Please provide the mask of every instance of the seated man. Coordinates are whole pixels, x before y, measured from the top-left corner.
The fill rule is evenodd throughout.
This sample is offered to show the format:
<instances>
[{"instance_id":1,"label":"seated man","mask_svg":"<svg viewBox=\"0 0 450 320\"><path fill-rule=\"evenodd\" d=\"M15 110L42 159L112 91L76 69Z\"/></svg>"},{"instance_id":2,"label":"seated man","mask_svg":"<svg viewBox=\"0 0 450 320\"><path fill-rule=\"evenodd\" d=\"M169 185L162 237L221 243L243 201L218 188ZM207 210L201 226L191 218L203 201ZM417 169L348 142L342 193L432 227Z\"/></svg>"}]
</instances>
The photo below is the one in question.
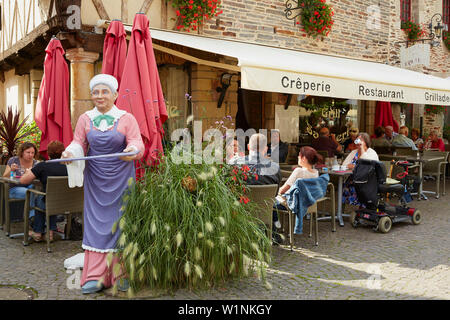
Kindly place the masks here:
<instances>
[{"instance_id":1,"label":"seated man","mask_svg":"<svg viewBox=\"0 0 450 320\"><path fill-rule=\"evenodd\" d=\"M20 182L26 184L30 183L36 178L40 180L43 186L43 190L45 193L48 176L67 176L67 172L66 165L59 163L53 163L41 162L29 170L21 177ZM44 233L45 223L45 213L36 210L32 227L33 231L30 231L29 235L33 238L34 241L38 242L43 240L42 233ZM63 144L58 141L51 141L46 148L50 159L59 159L62 153L65 149ZM45 209L45 196L34 196L32 193L30 200L31 204L42 209ZM53 241L53 231L57 230L56 222L57 216L50 216L50 226L47 226L47 229L50 233L50 241Z\"/></svg>"},{"instance_id":2,"label":"seated man","mask_svg":"<svg viewBox=\"0 0 450 320\"><path fill-rule=\"evenodd\" d=\"M385 130L383 127L379 126L374 129L375 138L372 139L372 147L389 147L391 144L386 140L385 135Z\"/></svg>"},{"instance_id":3,"label":"seated man","mask_svg":"<svg viewBox=\"0 0 450 320\"><path fill-rule=\"evenodd\" d=\"M334 157L334 156L336 152L340 152L342 150L342 146L336 141L335 136L334 134L330 135L330 130L326 127L324 127L319 130L319 136L318 138L313 140L311 145L315 150L319 151L327 151L328 153L328 157Z\"/></svg>"},{"instance_id":4,"label":"seated man","mask_svg":"<svg viewBox=\"0 0 450 320\"><path fill-rule=\"evenodd\" d=\"M385 137L387 141L391 144L392 144L393 139L399 134L395 132L392 126L386 126L385 129Z\"/></svg>"},{"instance_id":5,"label":"seated man","mask_svg":"<svg viewBox=\"0 0 450 320\"><path fill-rule=\"evenodd\" d=\"M280 133L279 130L271 130L271 142L269 147L271 160L276 162L279 163L284 163L286 160L288 153L289 144L281 141L280 137Z\"/></svg>"},{"instance_id":6,"label":"seated man","mask_svg":"<svg viewBox=\"0 0 450 320\"><path fill-rule=\"evenodd\" d=\"M357 139L359 133L359 129L356 127L351 127L349 131L349 138L344 141L343 144L344 148L344 152L350 152L358 148L357 144L355 144L355 140Z\"/></svg>"},{"instance_id":7,"label":"seated man","mask_svg":"<svg viewBox=\"0 0 450 320\"><path fill-rule=\"evenodd\" d=\"M399 134L393 138L392 142L392 146L397 147L411 147L413 151L414 150L418 150L415 144L411 139L407 137L409 129L405 126L401 126L399 130Z\"/></svg>"},{"instance_id":8,"label":"seated man","mask_svg":"<svg viewBox=\"0 0 450 320\"><path fill-rule=\"evenodd\" d=\"M250 185L255 185L278 184L281 182L281 171L279 165L265 156L268 148L267 145L267 139L265 135L261 134L255 134L250 137L249 142L247 146L249 151L249 155L245 157L245 163L250 169L250 171L258 176L258 178L253 177L246 182ZM240 163L232 159L231 164L240 164Z\"/></svg>"}]
</instances>

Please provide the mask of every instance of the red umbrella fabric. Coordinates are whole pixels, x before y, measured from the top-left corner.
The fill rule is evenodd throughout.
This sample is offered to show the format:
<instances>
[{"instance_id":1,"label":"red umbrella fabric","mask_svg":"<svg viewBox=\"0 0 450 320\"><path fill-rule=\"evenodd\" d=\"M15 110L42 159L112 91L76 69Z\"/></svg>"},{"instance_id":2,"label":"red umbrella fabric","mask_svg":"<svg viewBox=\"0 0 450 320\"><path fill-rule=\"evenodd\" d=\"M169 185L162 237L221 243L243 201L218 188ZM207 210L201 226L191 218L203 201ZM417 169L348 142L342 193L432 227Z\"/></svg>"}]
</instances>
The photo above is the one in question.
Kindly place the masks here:
<instances>
[{"instance_id":1,"label":"red umbrella fabric","mask_svg":"<svg viewBox=\"0 0 450 320\"><path fill-rule=\"evenodd\" d=\"M69 145L73 138L69 106L69 73L68 66L64 57L65 52L59 40L55 38L51 40L46 49L46 55L44 63L44 74L39 91L35 113L35 122L42 132L39 152L44 158L48 159L47 150L48 143L52 141L57 140L63 143L66 148Z\"/></svg>"},{"instance_id":2,"label":"red umbrella fabric","mask_svg":"<svg viewBox=\"0 0 450 320\"><path fill-rule=\"evenodd\" d=\"M154 165L158 163L159 156L163 154L162 139L164 134L163 123L167 120L168 116L166 108L152 44L152 40L149 29L149 22L145 14L136 14L133 25L124 71L122 75L122 82L120 86L118 98L116 102L117 107L133 114L137 120L146 149L142 161L149 165ZM137 177L141 176L143 171L137 168Z\"/></svg>"},{"instance_id":3,"label":"red umbrella fabric","mask_svg":"<svg viewBox=\"0 0 450 320\"><path fill-rule=\"evenodd\" d=\"M117 20L113 20L109 26L106 32L105 41L104 39L103 56L102 73L111 75L115 77L120 85L126 58L127 50L126 36L126 32L123 25L121 21Z\"/></svg>"},{"instance_id":4,"label":"red umbrella fabric","mask_svg":"<svg viewBox=\"0 0 450 320\"><path fill-rule=\"evenodd\" d=\"M387 102L377 101L376 107L375 118L375 127L381 126L384 127L388 126L392 126L395 132L398 132L399 128L398 122L395 120L393 118L392 110L390 102Z\"/></svg>"}]
</instances>

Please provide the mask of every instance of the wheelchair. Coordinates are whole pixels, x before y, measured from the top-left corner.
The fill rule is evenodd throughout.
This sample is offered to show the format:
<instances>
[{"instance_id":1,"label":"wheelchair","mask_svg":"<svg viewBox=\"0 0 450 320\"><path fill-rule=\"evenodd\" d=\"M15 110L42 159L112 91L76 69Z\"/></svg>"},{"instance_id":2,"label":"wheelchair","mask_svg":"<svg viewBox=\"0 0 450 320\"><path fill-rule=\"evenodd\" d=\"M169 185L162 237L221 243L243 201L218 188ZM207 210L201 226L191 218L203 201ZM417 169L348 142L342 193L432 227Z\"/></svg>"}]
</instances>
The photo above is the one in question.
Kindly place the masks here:
<instances>
[{"instance_id":1,"label":"wheelchair","mask_svg":"<svg viewBox=\"0 0 450 320\"><path fill-rule=\"evenodd\" d=\"M422 216L420 210L406 206L408 202L407 196L411 190L410 179L404 179L407 175L407 168L413 164L405 162L395 163L405 168L406 175L403 173L402 183L386 184L386 169L383 163L378 161L359 159L353 171L353 180L358 200L363 206L351 213L350 218L351 225L356 228L360 225L364 225L373 226L374 231L384 233L388 233L394 223L410 221L415 225L421 224ZM398 198L398 204L395 205L385 200L389 194L390 199Z\"/></svg>"}]
</instances>

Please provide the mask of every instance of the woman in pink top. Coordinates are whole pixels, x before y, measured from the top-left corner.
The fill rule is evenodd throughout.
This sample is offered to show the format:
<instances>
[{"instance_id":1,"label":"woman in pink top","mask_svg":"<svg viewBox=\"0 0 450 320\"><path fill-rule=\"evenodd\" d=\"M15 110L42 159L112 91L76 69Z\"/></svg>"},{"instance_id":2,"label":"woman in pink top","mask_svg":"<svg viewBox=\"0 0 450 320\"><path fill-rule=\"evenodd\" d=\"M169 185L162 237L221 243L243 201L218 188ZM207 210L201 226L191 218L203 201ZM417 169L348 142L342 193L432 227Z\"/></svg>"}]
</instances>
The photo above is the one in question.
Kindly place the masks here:
<instances>
[{"instance_id":1,"label":"woman in pink top","mask_svg":"<svg viewBox=\"0 0 450 320\"><path fill-rule=\"evenodd\" d=\"M279 190L279 196L283 196L291 187L295 182L298 179L316 178L319 176L319 172L312 167L322 160L321 154L320 156L315 149L311 147L306 146L301 148L298 157L298 163L299 167L295 169L284 184ZM274 225L277 229L282 228L278 218L277 210L273 210L273 221ZM274 207L275 209L286 210L286 208L282 205L276 199ZM280 241L279 236L275 229L273 233L274 235L274 242L279 243Z\"/></svg>"}]
</instances>

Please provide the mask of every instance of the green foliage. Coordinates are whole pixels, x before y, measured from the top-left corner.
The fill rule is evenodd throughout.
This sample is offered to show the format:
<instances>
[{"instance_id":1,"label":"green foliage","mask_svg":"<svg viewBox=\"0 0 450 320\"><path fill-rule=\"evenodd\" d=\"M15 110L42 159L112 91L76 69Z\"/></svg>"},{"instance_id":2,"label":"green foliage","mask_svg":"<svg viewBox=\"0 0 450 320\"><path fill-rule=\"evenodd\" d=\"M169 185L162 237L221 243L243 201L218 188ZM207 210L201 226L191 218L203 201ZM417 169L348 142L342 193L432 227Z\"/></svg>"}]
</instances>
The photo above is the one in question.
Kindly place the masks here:
<instances>
[{"instance_id":1,"label":"green foliage","mask_svg":"<svg viewBox=\"0 0 450 320\"><path fill-rule=\"evenodd\" d=\"M21 121L20 121L20 112L13 112L11 106L9 106L6 113L2 110L0 113L0 141L2 142L2 146L6 147L8 155L8 158L13 156L18 142L25 138L33 132L22 132L22 129L26 126L26 122L28 118L28 116Z\"/></svg>"},{"instance_id":2,"label":"green foliage","mask_svg":"<svg viewBox=\"0 0 450 320\"><path fill-rule=\"evenodd\" d=\"M21 144L25 142L30 142L34 144L39 151L41 137L42 133L38 126L36 125L35 121L32 121L32 122L22 127L19 133L19 136L29 133L29 134L25 136L17 142Z\"/></svg>"},{"instance_id":3,"label":"green foliage","mask_svg":"<svg viewBox=\"0 0 450 320\"><path fill-rule=\"evenodd\" d=\"M309 36L315 38L318 36L327 37L334 23L333 18L334 13L331 6L325 3L325 0L298 0L298 5L302 7L302 10L300 18L303 28L302 30Z\"/></svg>"},{"instance_id":4,"label":"green foliage","mask_svg":"<svg viewBox=\"0 0 450 320\"><path fill-rule=\"evenodd\" d=\"M249 275L255 269L259 276L265 279L265 264L270 262L271 241L266 237L264 224L251 213L258 208L253 202L249 202L241 188L235 186L242 183L241 177L246 177L241 172L236 180L230 177L230 168L225 165L217 166L203 163L198 165L177 163L169 151L163 158L158 169L147 169L144 179L130 187L130 193L124 196L124 215L113 229L121 228L122 232L118 242L120 255L128 274L132 290L139 290L146 286L154 289L173 290L179 288L207 288L232 278L238 278Z\"/></svg>"},{"instance_id":5,"label":"green foliage","mask_svg":"<svg viewBox=\"0 0 450 320\"><path fill-rule=\"evenodd\" d=\"M450 141L450 125L445 125L443 129L443 137L449 141Z\"/></svg>"},{"instance_id":6,"label":"green foliage","mask_svg":"<svg viewBox=\"0 0 450 320\"><path fill-rule=\"evenodd\" d=\"M437 114L444 113L447 111L447 107L446 106L432 105L425 105L425 114Z\"/></svg>"}]
</instances>

